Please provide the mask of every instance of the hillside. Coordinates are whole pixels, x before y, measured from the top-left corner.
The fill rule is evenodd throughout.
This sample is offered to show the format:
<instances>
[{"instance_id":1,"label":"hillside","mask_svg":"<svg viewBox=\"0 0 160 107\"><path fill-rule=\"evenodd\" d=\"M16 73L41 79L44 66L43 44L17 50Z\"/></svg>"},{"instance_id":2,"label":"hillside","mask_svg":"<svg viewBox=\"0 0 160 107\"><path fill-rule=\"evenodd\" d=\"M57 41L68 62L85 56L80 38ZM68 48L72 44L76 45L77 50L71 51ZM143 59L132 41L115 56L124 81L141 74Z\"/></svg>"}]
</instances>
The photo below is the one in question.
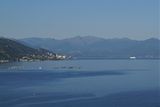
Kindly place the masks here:
<instances>
[{"instance_id":1,"label":"hillside","mask_svg":"<svg viewBox=\"0 0 160 107\"><path fill-rule=\"evenodd\" d=\"M17 41L4 38L0 38L0 60L16 60L17 58L21 58L21 57L30 55L35 54L39 55L43 54L47 54L45 53L50 52L44 49L34 49L30 47L26 46L25 45L18 42Z\"/></svg>"}]
</instances>

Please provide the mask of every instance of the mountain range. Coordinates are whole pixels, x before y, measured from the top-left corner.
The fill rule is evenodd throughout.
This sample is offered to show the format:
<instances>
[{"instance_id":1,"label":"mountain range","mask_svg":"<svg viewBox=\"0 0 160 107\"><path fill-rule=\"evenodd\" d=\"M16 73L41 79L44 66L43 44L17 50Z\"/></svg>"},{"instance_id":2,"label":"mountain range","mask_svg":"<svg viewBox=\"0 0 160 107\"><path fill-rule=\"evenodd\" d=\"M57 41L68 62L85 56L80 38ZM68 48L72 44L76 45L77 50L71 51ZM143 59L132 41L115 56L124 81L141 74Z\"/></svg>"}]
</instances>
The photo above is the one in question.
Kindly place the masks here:
<instances>
[{"instance_id":1,"label":"mountain range","mask_svg":"<svg viewBox=\"0 0 160 107\"><path fill-rule=\"evenodd\" d=\"M138 58L160 58L160 40L156 38L152 38L145 40L133 40L126 38L116 39L118 38L112 39L108 39L100 38L92 36L86 36L84 37L79 36L75 37L64 39L59 40L50 38L28 38L16 40L19 42L23 44L31 47L36 49L39 48L43 48L52 51L56 53L61 53L65 54L70 55L76 58L128 58L132 56L134 56Z\"/></svg>"}]
</instances>

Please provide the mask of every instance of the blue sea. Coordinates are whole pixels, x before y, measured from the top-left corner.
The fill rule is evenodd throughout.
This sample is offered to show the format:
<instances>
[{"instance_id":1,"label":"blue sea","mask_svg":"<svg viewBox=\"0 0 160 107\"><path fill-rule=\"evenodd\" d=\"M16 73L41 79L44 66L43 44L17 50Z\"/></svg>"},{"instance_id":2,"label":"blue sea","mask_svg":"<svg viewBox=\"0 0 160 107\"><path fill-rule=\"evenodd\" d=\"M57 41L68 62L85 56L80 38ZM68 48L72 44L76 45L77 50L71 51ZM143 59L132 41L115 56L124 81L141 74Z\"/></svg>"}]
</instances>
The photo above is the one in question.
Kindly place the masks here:
<instances>
[{"instance_id":1,"label":"blue sea","mask_svg":"<svg viewBox=\"0 0 160 107\"><path fill-rule=\"evenodd\" d=\"M61 61L51 61L29 62L15 62L3 64L0 65L0 107L160 107L160 69L160 60L65 60Z\"/></svg>"}]
</instances>

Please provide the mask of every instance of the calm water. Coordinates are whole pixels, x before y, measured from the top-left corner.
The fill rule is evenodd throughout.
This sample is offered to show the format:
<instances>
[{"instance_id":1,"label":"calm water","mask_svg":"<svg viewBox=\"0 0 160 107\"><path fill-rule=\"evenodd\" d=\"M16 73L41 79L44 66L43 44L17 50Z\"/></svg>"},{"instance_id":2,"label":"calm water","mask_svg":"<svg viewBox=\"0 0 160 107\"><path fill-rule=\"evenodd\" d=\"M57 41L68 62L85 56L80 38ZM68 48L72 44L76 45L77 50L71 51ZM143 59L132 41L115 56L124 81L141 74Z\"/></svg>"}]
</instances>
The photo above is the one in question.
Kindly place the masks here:
<instances>
[{"instance_id":1,"label":"calm water","mask_svg":"<svg viewBox=\"0 0 160 107\"><path fill-rule=\"evenodd\" d=\"M70 60L66 61L53 61L31 62L22 62L2 64L0 66L0 107L160 107L160 97L159 88L160 84L159 79L160 73L159 67L160 65L159 60Z\"/></svg>"}]
</instances>

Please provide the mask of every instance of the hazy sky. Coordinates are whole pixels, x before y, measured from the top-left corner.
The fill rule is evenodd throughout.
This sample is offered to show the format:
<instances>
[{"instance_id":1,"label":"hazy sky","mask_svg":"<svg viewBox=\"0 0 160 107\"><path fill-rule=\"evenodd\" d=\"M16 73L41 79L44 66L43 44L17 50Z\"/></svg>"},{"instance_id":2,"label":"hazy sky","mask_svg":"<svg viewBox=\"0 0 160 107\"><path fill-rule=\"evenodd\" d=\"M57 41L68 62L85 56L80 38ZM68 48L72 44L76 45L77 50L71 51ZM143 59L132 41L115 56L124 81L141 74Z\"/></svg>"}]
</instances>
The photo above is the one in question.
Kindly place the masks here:
<instances>
[{"instance_id":1,"label":"hazy sky","mask_svg":"<svg viewBox=\"0 0 160 107\"><path fill-rule=\"evenodd\" d=\"M145 39L151 37L158 37L158 25L159 21L158 16L160 8L159 5L158 0L0 0L0 36L12 38L40 37L60 38L64 38L76 36L81 35L79 36L84 36L91 35L99 37L112 38L118 37L119 38L124 37L128 37L134 39Z\"/></svg>"}]
</instances>

